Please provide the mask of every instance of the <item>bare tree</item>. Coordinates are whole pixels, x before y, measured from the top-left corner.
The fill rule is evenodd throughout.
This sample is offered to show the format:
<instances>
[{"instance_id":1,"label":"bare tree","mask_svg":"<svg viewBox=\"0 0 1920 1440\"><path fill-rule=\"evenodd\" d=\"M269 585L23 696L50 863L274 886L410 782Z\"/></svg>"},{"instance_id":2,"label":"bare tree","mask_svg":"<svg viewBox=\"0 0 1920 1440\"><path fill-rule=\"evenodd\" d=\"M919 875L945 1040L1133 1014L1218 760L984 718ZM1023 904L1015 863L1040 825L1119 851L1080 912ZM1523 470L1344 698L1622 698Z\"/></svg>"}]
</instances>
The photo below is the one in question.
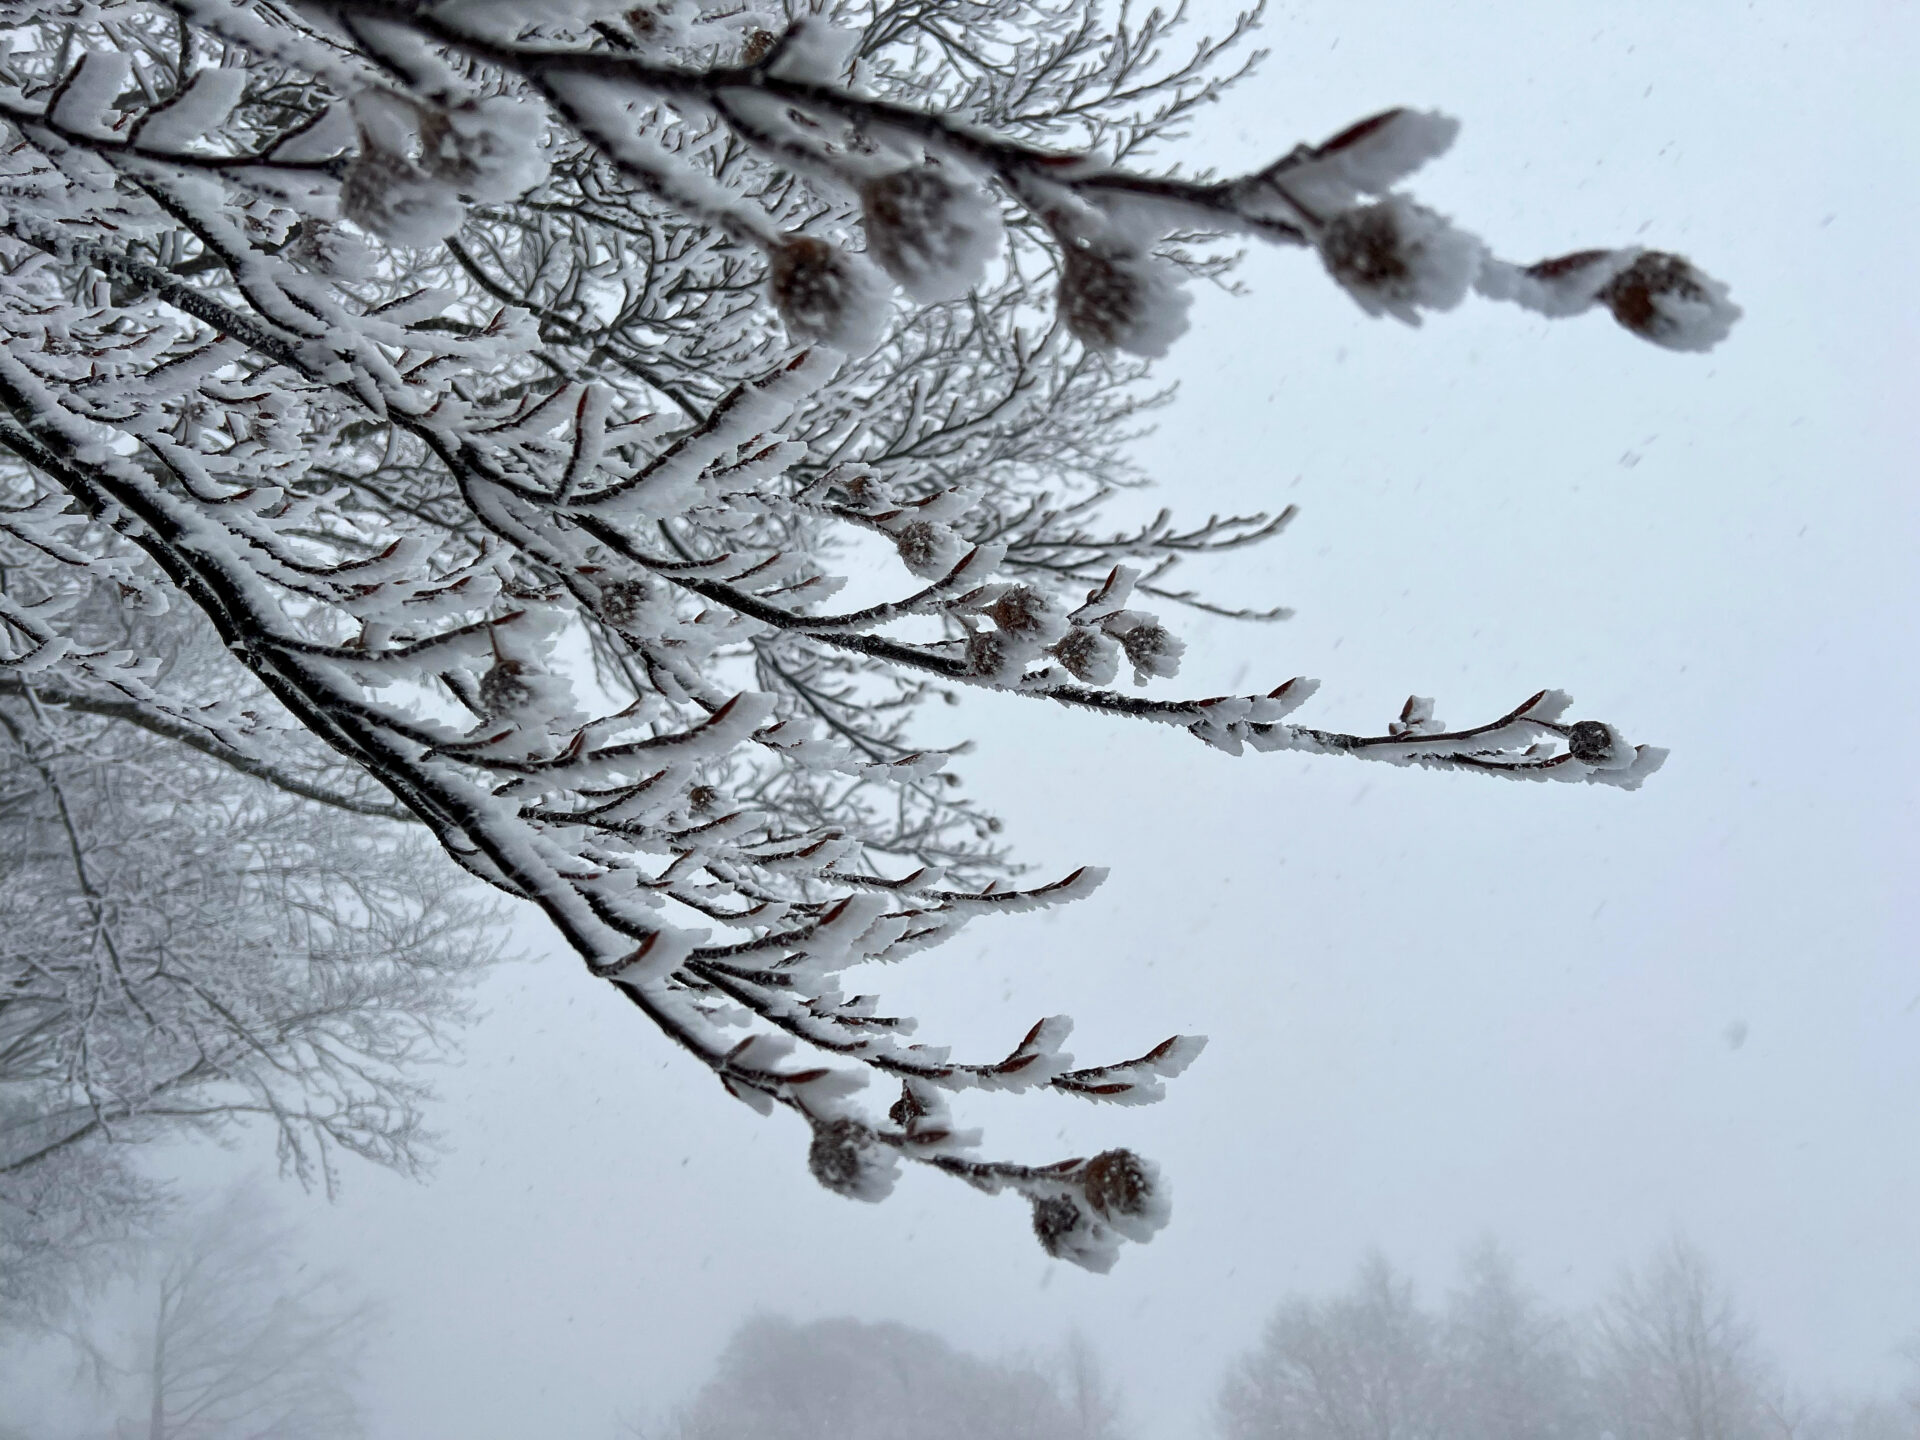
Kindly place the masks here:
<instances>
[{"instance_id":1,"label":"bare tree","mask_svg":"<svg viewBox=\"0 0 1920 1440\"><path fill-rule=\"evenodd\" d=\"M1896 1406L1903 1415L1909 1429L1920 1436L1920 1333L1916 1333L1902 1344L1896 1354L1904 1362L1905 1380L1897 1398Z\"/></svg>"},{"instance_id":2,"label":"bare tree","mask_svg":"<svg viewBox=\"0 0 1920 1440\"><path fill-rule=\"evenodd\" d=\"M971 1440L991 1436L998 1440L1101 1440L1115 1433L1116 1416L1102 1412L1100 1429L1087 1430L1084 1397L1063 1393L1039 1366L991 1363L958 1351L935 1335L899 1324L830 1319L803 1324L763 1316L743 1324L721 1356L714 1373L668 1431L675 1440ZM1081 1377L1101 1389L1091 1352L1082 1351Z\"/></svg>"},{"instance_id":3,"label":"bare tree","mask_svg":"<svg viewBox=\"0 0 1920 1440\"><path fill-rule=\"evenodd\" d=\"M1376 1254L1365 1261L1347 1293L1320 1301L1297 1297L1284 1303L1270 1320L1258 1345L1231 1367L1217 1402L1219 1429L1230 1440L1436 1440L1446 1434L1446 1388L1437 1321L1416 1305L1411 1281L1397 1274L1384 1258Z\"/></svg>"},{"instance_id":4,"label":"bare tree","mask_svg":"<svg viewBox=\"0 0 1920 1440\"><path fill-rule=\"evenodd\" d=\"M1375 1256L1347 1292L1327 1299L1293 1296L1279 1308L1258 1345L1230 1366L1218 1396L1217 1427L1230 1440L1391 1440L1403 1436L1480 1440L1905 1440L1920 1433L1920 1405L1908 1410L1896 1399L1838 1394L1819 1397L1786 1382L1758 1353L1754 1333L1697 1251L1675 1239L1637 1270L1629 1270L1587 1325L1575 1325L1524 1289L1507 1254L1489 1240L1469 1251L1444 1312L1434 1316L1415 1305L1411 1284Z\"/></svg>"},{"instance_id":5,"label":"bare tree","mask_svg":"<svg viewBox=\"0 0 1920 1440\"><path fill-rule=\"evenodd\" d=\"M1591 1357L1594 1392L1600 1419L1619 1440L1755 1440L1781 1431L1777 1407L1768 1406L1772 1388L1770 1369L1758 1353L1753 1328L1738 1312L1731 1297L1697 1249L1676 1237L1639 1270L1626 1272L1596 1318Z\"/></svg>"},{"instance_id":6,"label":"bare tree","mask_svg":"<svg viewBox=\"0 0 1920 1440\"><path fill-rule=\"evenodd\" d=\"M32 1165L8 1171L0 1182L0 1337L21 1327L42 1326L69 1313L75 1304L124 1267L134 1242L148 1232L167 1207L165 1189L140 1173L122 1149L88 1144L55 1152ZM0 1133L10 1138L35 1128L40 1112L29 1104L10 1100L0 1115Z\"/></svg>"},{"instance_id":7,"label":"bare tree","mask_svg":"<svg viewBox=\"0 0 1920 1440\"><path fill-rule=\"evenodd\" d=\"M104 1319L72 1332L102 1387L121 1412L117 1434L150 1440L346 1440L363 1432L362 1411L354 1392L355 1365L375 1318L369 1306L345 1302L333 1277L307 1274L293 1259L293 1230L272 1222L257 1195L242 1188L153 1244L127 1284L100 1309L127 1317L119 1323Z\"/></svg>"},{"instance_id":8,"label":"bare tree","mask_svg":"<svg viewBox=\"0 0 1920 1440\"><path fill-rule=\"evenodd\" d=\"M82 6L14 3L11 51L0 64L6 211L0 230L0 445L16 462L0 525L58 565L0 598L0 663L260 765L286 726L302 726L372 776L474 874L541 909L596 976L745 1102L804 1120L813 1175L840 1194L879 1198L903 1158L1027 1200L1047 1251L1099 1269L1166 1218L1153 1167L1124 1149L1043 1166L984 1159L945 1108L958 1089L1039 1089L1122 1104L1154 1099L1200 1045L1176 1036L1121 1064L1075 1065L1062 1016L1041 1020L1003 1058L962 1064L840 981L847 969L935 945L967 921L1082 896L1098 871L1019 889L992 820L962 798L911 723L923 702L970 688L1172 727L1223 750L1289 750L1520 778L1637 786L1662 756L1542 690L1487 723L1450 729L1417 697L1378 735L1341 734L1288 720L1314 687L1298 677L1244 696L1150 699L1111 686L1174 675L1183 646L1156 608L1211 603L1170 578L1184 558L1271 539L1288 513L1125 525L1104 517L1115 491L1137 479L1120 450L1148 395L1133 385L1184 326L1184 282L1220 273L1239 237L1308 249L1362 307L1412 322L1476 293L1559 317L1597 308L1661 346L1707 349L1735 318L1724 289L1678 257L1630 246L1513 265L1395 187L1452 140L1451 119L1394 109L1235 179L1193 179L1137 167L1243 67L1234 52L1254 18L1175 53L1175 15L1096 11L1090 0L837 4L799 19L695 0L636 7L579 0L107 0ZM78 644L59 618L76 589L103 584L135 605L172 592L199 609L279 709L250 717L211 713L130 654ZM830 603L863 548L895 557L895 582L870 601ZM884 1118L848 1099L867 1075L900 1090Z\"/></svg>"},{"instance_id":9,"label":"bare tree","mask_svg":"<svg viewBox=\"0 0 1920 1440\"><path fill-rule=\"evenodd\" d=\"M1129 1433L1125 1421L1125 1405L1121 1388L1108 1372L1097 1351L1082 1333L1075 1329L1067 1339L1054 1366L1068 1417L1065 1427L1056 1432L1067 1440L1121 1440Z\"/></svg>"},{"instance_id":10,"label":"bare tree","mask_svg":"<svg viewBox=\"0 0 1920 1440\"><path fill-rule=\"evenodd\" d=\"M1490 1239L1470 1250L1442 1320L1440 1348L1446 1373L1447 1430L1459 1440L1569 1440L1592 1433L1585 1411L1583 1378L1575 1330L1521 1285L1511 1257Z\"/></svg>"},{"instance_id":11,"label":"bare tree","mask_svg":"<svg viewBox=\"0 0 1920 1440\"><path fill-rule=\"evenodd\" d=\"M332 1190L340 1150L409 1172L422 1162L424 1068L464 1012L463 988L500 949L499 917L443 859L424 830L294 794L141 726L60 702L59 690L0 679L0 1319L45 1312L112 1258L113 1247L152 1219L161 1193L136 1170L127 1143L257 1120L274 1127L283 1168ZM351 776L336 795L296 779L326 770L282 748L274 775L344 802L353 796ZM204 647L179 634L170 650L177 672L208 662Z\"/></svg>"}]
</instances>

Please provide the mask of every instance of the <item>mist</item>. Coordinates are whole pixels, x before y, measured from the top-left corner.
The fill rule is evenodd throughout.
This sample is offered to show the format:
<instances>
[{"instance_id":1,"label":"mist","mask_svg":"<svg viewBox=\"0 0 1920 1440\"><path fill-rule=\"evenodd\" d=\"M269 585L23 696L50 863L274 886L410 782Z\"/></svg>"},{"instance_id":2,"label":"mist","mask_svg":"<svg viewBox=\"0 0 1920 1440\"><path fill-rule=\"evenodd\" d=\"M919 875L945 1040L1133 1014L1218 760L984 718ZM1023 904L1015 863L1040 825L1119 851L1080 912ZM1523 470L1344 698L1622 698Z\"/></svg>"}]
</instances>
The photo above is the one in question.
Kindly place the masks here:
<instances>
[{"instance_id":1,"label":"mist","mask_svg":"<svg viewBox=\"0 0 1920 1440\"><path fill-rule=\"evenodd\" d=\"M1479 721L1551 686L1672 755L1639 791L1519 782L1293 753L1228 755L1164 728L973 691L920 717L923 744L976 743L951 765L1039 879L1107 865L1107 884L1065 908L992 917L883 978L898 1013L934 1017L957 1055L1000 1054L1037 1016L1073 1015L1075 1053L1136 1056L1172 1033L1206 1035L1207 1049L1152 1107L969 1092L954 1107L1005 1153L1038 1161L1125 1146L1157 1161L1172 1194L1169 1224L1096 1275L1040 1251L1023 1207L911 1166L878 1206L827 1192L806 1173L807 1131L788 1114L754 1115L607 992L536 914L520 911L490 934L510 955L461 992L473 1014L430 1068L419 1177L351 1163L309 1188L281 1177L270 1123L144 1144L140 1173L204 1215L236 1181L255 1181L279 1269L233 1288L268 1303L326 1275L328 1316L354 1315L352 1354L321 1367L351 1400L329 1433L380 1437L1069 1437L1073 1440L1332 1439L1382 1394L1381 1439L1542 1435L1578 1440L1908 1440L1920 1432L1920 992L1916 767L1896 737L1918 703L1920 276L1913 263L1920 23L1908 7L1713 4L1579 8L1291 3L1264 17L1261 70L1194 114L1176 159L1235 174L1392 104L1439 108L1463 122L1458 142L1420 177L1425 204L1472 219L1512 255L1556 255L1585 243L1671 245L1712 266L1745 314L1711 355L1653 351L1598 317L1562 322L1473 301L1413 328L1363 314L1307 254L1253 247L1225 288L1195 284L1190 328L1154 373L1178 389L1130 451L1157 482L1112 511L1128 521L1300 508L1285 538L1181 572L1225 605L1292 608L1283 623L1183 615L1182 694L1262 694L1295 674L1319 678L1315 723L1368 734L1426 695L1443 721ZM88 1370L71 1334L128 1324L130 1280L87 1290L61 1327L0 1337L0 1435L144 1434L138 1393ZM1650 1336L1672 1321L1713 1336L1726 1412L1703 1420L1670 1408ZM1349 1379L1314 1390L1315 1355Z\"/></svg>"}]
</instances>

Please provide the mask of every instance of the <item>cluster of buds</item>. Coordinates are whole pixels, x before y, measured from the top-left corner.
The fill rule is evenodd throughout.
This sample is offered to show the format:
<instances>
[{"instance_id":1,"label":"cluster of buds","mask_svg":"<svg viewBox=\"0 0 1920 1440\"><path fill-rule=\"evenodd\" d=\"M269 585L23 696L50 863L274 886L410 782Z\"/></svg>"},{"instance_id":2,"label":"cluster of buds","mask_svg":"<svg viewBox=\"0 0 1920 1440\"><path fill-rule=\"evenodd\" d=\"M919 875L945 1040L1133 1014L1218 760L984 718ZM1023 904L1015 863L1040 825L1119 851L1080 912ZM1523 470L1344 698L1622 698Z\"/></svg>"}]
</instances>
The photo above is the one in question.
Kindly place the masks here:
<instances>
[{"instance_id":1,"label":"cluster of buds","mask_svg":"<svg viewBox=\"0 0 1920 1440\"><path fill-rule=\"evenodd\" d=\"M1150 678L1175 676L1185 645L1153 615L1124 607L1139 574L1127 567L1117 565L1100 586L1089 592L1085 603L1067 616L1069 627L1047 652L1075 678L1090 684L1106 685L1117 676L1121 655L1133 666L1135 684L1145 684Z\"/></svg>"},{"instance_id":2,"label":"cluster of buds","mask_svg":"<svg viewBox=\"0 0 1920 1440\"><path fill-rule=\"evenodd\" d=\"M967 597L967 610L991 623L992 628L971 631L966 641L967 672L1001 684L1016 684L1028 665L1068 632L1068 619L1056 599L1027 584L989 585Z\"/></svg>"},{"instance_id":3,"label":"cluster of buds","mask_svg":"<svg viewBox=\"0 0 1920 1440\"><path fill-rule=\"evenodd\" d=\"M877 343L886 320L886 294L875 265L917 302L930 303L962 296L978 282L1004 241L1000 215L990 195L930 163L887 172L862 183L859 190L867 251L860 257L813 236L787 235L769 247L768 295L792 337L859 354ZM1053 228L1062 253L1057 308L1067 330L1090 348L1159 358L1187 327L1188 297L1175 270L1145 246L1107 230L1096 215L1091 222L1102 232L1091 236L1062 219Z\"/></svg>"},{"instance_id":4,"label":"cluster of buds","mask_svg":"<svg viewBox=\"0 0 1920 1440\"><path fill-rule=\"evenodd\" d=\"M1625 328L1666 348L1706 350L1724 337L1739 314L1722 287L1677 256L1634 250L1596 251L1523 269L1494 259L1480 240L1393 187L1450 146L1459 126L1447 116L1398 108L1367 118L1316 147L1303 146L1257 173L1211 187L1243 222L1313 244L1329 274L1370 313L1418 325L1424 312L1451 310L1473 289L1560 316L1603 302ZM853 351L876 343L885 319L885 296L869 260L919 302L952 299L975 284L1004 239L996 204L983 190L930 157L858 183L867 253L861 258L812 237L790 236L772 243L769 282L774 302L794 336ZM1158 252L1178 227L1176 198L1151 207L1057 191L1061 201L1035 211L1059 249L1058 317L1065 330L1090 349L1159 358L1185 330L1189 303L1178 268Z\"/></svg>"},{"instance_id":5,"label":"cluster of buds","mask_svg":"<svg viewBox=\"0 0 1920 1440\"><path fill-rule=\"evenodd\" d=\"M1166 1223L1171 1206L1155 1166L1130 1151L1115 1148L1085 1160L1071 1161L1048 1170L1046 1186L1030 1191L1034 1232L1046 1254L1103 1274L1113 1266L1121 1239L1147 1240Z\"/></svg>"},{"instance_id":6,"label":"cluster of buds","mask_svg":"<svg viewBox=\"0 0 1920 1440\"><path fill-rule=\"evenodd\" d=\"M898 502L879 478L864 472L837 484L854 509L892 541L905 568L919 579L936 580L949 575L970 549L954 525L978 500L974 491L958 488L943 490L917 501Z\"/></svg>"},{"instance_id":7,"label":"cluster of buds","mask_svg":"<svg viewBox=\"0 0 1920 1440\"><path fill-rule=\"evenodd\" d=\"M1003 232L997 208L990 195L930 162L895 170L865 180L859 187L866 251L858 256L814 235L786 235L769 248L768 292L791 336L855 354L869 350L880 339L888 314L887 286L881 271L917 302L930 303L962 296L978 282L1002 244Z\"/></svg>"}]
</instances>

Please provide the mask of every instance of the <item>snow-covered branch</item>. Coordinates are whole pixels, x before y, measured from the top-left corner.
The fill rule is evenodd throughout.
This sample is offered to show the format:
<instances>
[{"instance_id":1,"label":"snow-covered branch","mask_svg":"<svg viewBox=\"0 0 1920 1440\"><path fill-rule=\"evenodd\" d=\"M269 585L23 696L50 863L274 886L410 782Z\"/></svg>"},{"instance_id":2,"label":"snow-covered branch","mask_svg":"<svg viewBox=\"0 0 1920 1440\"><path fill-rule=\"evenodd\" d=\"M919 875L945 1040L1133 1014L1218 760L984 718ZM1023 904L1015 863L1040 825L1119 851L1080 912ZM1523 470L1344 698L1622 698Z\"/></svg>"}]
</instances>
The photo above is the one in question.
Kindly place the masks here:
<instances>
[{"instance_id":1,"label":"snow-covered branch","mask_svg":"<svg viewBox=\"0 0 1920 1440\"><path fill-rule=\"evenodd\" d=\"M991 0L960 19L887 6L852 30L821 15L781 27L737 8L235 0L16 5L0 82L0 592L0 696L38 694L69 713L124 721L311 799L377 814L384 806L287 768L273 739L299 728L354 765L474 874L541 909L587 966L741 1099L803 1118L821 1183L864 1199L884 1193L901 1158L1028 1200L1048 1252L1101 1268L1167 1213L1153 1167L1122 1150L1041 1167L983 1159L944 1108L959 1090L1040 1090L1121 1103L1156 1098L1200 1042L1174 1036L1133 1061L1077 1066L1062 1018L1043 1020L1004 1058L958 1062L842 978L943 941L968 921L1077 899L1100 872L1023 886L990 818L964 796L918 717L928 700L969 688L1182 728L1220 750L1283 750L1633 788L1662 758L1545 690L1489 723L1449 730L1416 698L1378 736L1335 734L1291 719L1315 686L1297 678L1251 695L1171 700L1116 687L1174 677L1184 645L1152 604L1271 620L1284 610L1222 602L1168 578L1179 564L1277 537L1293 514L1109 521L1138 482L1125 446L1155 403L1142 368L1185 328L1185 282L1227 263L1210 245L1246 236L1310 249L1365 309L1413 323L1474 291L1559 316L1601 306L1632 332L1676 350L1711 345L1737 315L1723 289L1678 257L1626 247L1513 266L1397 188L1453 139L1444 116L1394 109L1231 180L1148 169L1150 147L1237 73L1224 40L1163 68L1160 13L1101 32L1084 0ZM101 603L153 608L175 596L205 616L260 698L245 714L207 705L166 662L72 624ZM852 572L892 577L882 598L836 603ZM853 1098L868 1079L903 1088L883 1117Z\"/></svg>"}]
</instances>

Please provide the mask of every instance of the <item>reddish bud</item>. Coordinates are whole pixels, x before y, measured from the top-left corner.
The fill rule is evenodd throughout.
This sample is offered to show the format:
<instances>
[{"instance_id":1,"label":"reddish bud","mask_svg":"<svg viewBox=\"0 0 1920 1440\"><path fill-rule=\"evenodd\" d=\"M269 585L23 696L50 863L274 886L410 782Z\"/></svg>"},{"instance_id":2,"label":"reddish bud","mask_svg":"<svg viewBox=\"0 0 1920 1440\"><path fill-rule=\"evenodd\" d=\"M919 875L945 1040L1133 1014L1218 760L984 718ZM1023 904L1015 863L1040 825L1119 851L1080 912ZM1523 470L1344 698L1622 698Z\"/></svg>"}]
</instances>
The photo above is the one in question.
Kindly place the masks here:
<instances>
[{"instance_id":1,"label":"reddish bud","mask_svg":"<svg viewBox=\"0 0 1920 1440\"><path fill-rule=\"evenodd\" d=\"M1151 1178L1138 1156L1125 1149L1113 1149L1097 1155L1087 1163L1083 1173L1083 1188L1089 1203L1097 1212L1114 1217L1139 1216L1146 1212L1152 1196Z\"/></svg>"}]
</instances>

